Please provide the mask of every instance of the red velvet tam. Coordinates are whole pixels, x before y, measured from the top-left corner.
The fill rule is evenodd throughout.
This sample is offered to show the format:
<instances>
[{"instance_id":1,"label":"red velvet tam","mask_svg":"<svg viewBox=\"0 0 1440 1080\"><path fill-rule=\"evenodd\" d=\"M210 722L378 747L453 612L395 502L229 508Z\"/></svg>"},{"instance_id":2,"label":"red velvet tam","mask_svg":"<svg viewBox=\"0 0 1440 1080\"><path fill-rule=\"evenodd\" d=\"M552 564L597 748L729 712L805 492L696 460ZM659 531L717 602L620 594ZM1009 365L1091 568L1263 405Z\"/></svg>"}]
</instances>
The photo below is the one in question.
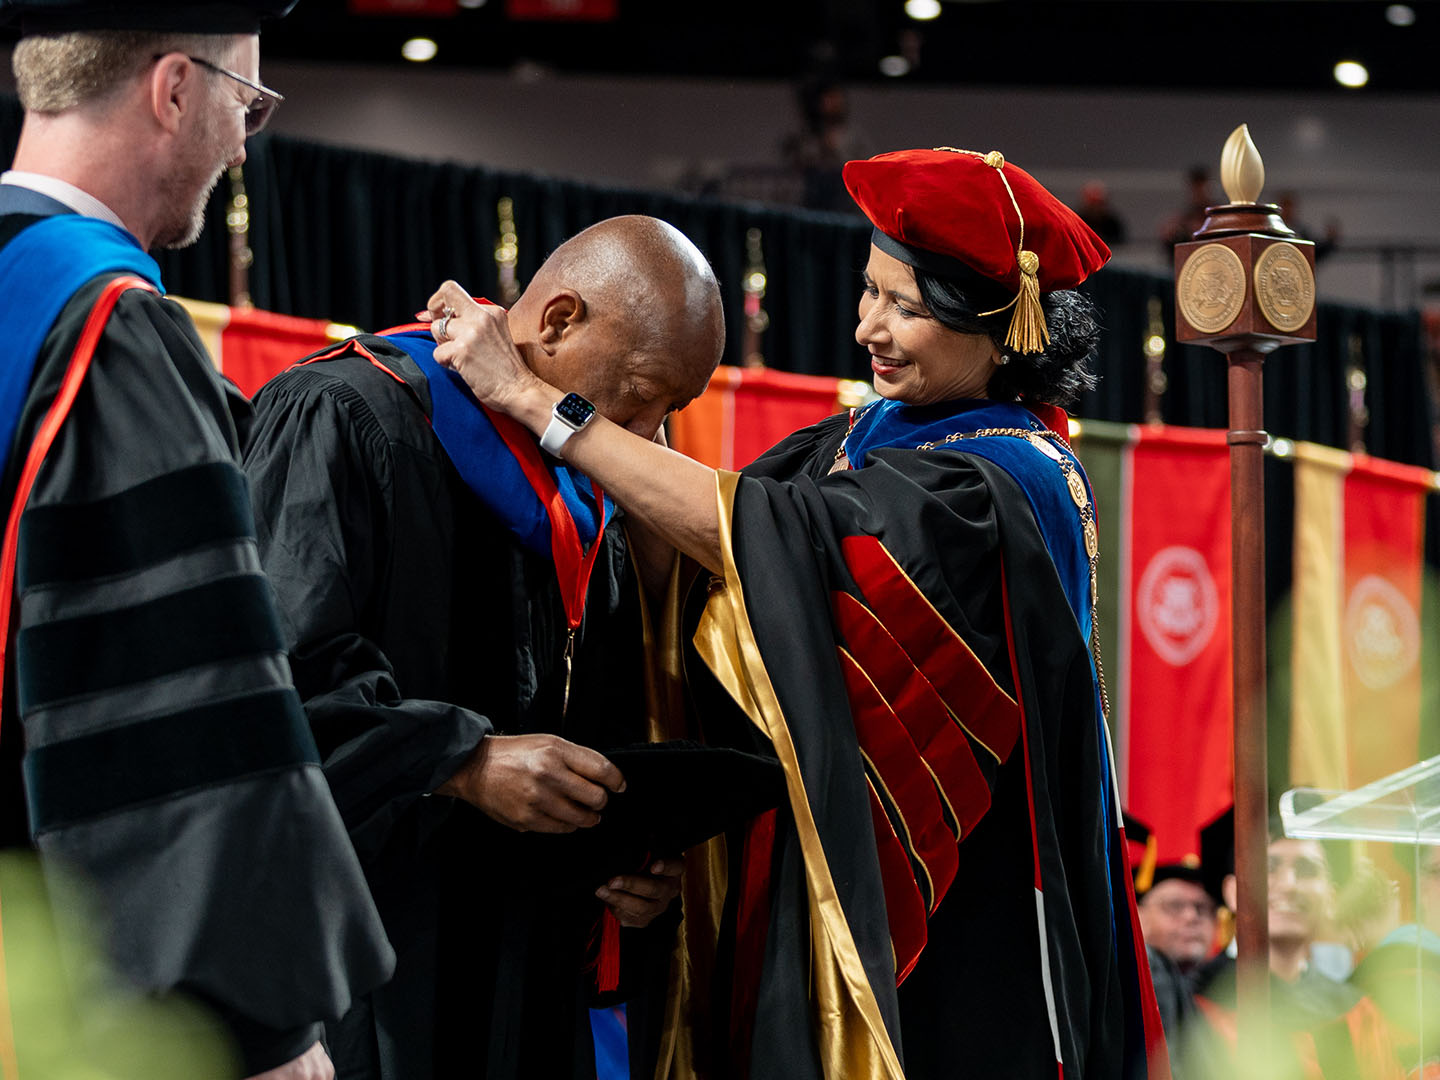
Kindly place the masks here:
<instances>
[{"instance_id":1,"label":"red velvet tam","mask_svg":"<svg viewBox=\"0 0 1440 1080\"><path fill-rule=\"evenodd\" d=\"M997 312L1015 306L1008 345L1022 352L1040 352L1048 338L1037 294L1076 286L1108 261L1111 251L1092 229L1025 171L1005 161L1002 153L941 149L897 151L846 163L843 176L849 192L876 229L875 245L911 265L942 276L963 277L978 274L1016 297Z\"/></svg>"}]
</instances>

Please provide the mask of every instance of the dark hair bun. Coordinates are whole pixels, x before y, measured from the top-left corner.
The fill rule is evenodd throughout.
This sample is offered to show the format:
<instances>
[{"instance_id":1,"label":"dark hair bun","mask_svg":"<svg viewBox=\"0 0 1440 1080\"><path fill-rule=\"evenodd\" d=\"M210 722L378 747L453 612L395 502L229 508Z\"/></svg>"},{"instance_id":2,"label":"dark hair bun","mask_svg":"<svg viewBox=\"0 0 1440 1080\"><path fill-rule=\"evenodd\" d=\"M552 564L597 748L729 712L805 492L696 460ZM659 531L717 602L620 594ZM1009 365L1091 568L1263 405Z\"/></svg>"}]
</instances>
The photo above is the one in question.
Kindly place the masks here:
<instances>
[{"instance_id":1,"label":"dark hair bun","mask_svg":"<svg viewBox=\"0 0 1440 1080\"><path fill-rule=\"evenodd\" d=\"M990 315L980 315L1007 303L1008 297L989 295L980 296L952 281L917 268L913 272L923 300L939 323L959 332L986 334L1009 359L991 378L987 393L994 401L1020 399L1070 407L1083 392L1094 388L1098 380L1093 369L1101 328L1099 311L1089 298L1073 290L1059 290L1041 295L1050 342L1040 354L1016 354L1003 346L1011 315L1009 309Z\"/></svg>"}]
</instances>

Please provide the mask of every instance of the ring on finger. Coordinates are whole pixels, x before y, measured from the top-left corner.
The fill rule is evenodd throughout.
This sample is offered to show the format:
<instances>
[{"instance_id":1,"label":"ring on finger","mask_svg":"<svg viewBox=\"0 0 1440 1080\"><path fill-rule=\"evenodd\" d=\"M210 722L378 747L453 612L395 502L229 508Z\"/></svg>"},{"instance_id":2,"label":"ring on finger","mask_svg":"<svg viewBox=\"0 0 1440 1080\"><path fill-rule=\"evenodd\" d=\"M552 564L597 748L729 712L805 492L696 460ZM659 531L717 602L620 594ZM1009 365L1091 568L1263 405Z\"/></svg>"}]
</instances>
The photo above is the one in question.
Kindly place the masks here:
<instances>
[{"instance_id":1,"label":"ring on finger","mask_svg":"<svg viewBox=\"0 0 1440 1080\"><path fill-rule=\"evenodd\" d=\"M448 313L441 316L434 324L434 330L437 340L442 342L448 340L448 326L452 315Z\"/></svg>"}]
</instances>

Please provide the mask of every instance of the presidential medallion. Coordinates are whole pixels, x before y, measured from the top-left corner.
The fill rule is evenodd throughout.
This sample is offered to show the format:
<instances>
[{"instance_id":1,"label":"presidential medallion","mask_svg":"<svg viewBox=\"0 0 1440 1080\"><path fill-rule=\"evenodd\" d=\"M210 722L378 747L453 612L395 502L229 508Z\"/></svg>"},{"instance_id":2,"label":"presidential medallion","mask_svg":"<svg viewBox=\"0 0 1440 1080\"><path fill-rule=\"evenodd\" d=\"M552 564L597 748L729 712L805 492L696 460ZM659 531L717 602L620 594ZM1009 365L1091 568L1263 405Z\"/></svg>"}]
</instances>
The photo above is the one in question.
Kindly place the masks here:
<instances>
[{"instance_id":1,"label":"presidential medallion","mask_svg":"<svg viewBox=\"0 0 1440 1080\"><path fill-rule=\"evenodd\" d=\"M1185 319L1198 331L1208 334L1220 332L1232 323L1241 311L1245 298L1245 272L1240 257L1226 245L1213 243L1200 248L1190 257L1181 270L1177 291L1178 304Z\"/></svg>"},{"instance_id":2,"label":"presidential medallion","mask_svg":"<svg viewBox=\"0 0 1440 1080\"><path fill-rule=\"evenodd\" d=\"M1256 259L1253 274L1257 302L1263 315L1276 329L1286 332L1297 331L1306 324L1314 308L1315 285L1313 272L1303 253L1294 245L1282 242L1271 245Z\"/></svg>"}]
</instances>

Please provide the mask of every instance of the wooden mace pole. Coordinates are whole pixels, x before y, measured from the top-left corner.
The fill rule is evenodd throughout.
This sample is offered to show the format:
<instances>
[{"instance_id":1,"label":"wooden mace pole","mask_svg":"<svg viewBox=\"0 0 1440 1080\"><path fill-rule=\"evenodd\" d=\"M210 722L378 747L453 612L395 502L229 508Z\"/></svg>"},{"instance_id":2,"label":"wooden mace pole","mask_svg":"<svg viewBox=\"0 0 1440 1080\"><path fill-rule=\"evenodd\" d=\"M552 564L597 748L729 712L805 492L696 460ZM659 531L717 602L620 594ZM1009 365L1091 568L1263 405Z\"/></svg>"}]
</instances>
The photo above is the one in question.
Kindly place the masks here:
<instances>
[{"instance_id":1,"label":"wooden mace pole","mask_svg":"<svg viewBox=\"0 0 1440 1080\"><path fill-rule=\"evenodd\" d=\"M1233 695L1235 798L1235 870L1241 886L1236 922L1237 940L1237 1003L1240 1046L1247 1056L1266 1046L1269 1011L1268 922L1268 835L1265 600L1264 546L1265 542L1263 456L1267 436L1263 429L1263 353L1240 348L1228 354L1229 444L1231 475Z\"/></svg>"},{"instance_id":2,"label":"wooden mace pole","mask_svg":"<svg viewBox=\"0 0 1440 1080\"><path fill-rule=\"evenodd\" d=\"M1280 217L1278 207L1257 202L1264 180L1263 164L1244 124L1232 133L1222 153L1222 181L1231 202L1210 208L1193 241L1175 246L1177 342L1208 344L1227 355L1232 532L1233 737L1235 798L1235 869L1238 883L1237 940L1237 993L1239 1052L1242 1066L1264 1066L1269 1038L1268 844L1264 523L1263 356L1281 345L1315 340L1313 244L1297 238Z\"/></svg>"}]
</instances>

